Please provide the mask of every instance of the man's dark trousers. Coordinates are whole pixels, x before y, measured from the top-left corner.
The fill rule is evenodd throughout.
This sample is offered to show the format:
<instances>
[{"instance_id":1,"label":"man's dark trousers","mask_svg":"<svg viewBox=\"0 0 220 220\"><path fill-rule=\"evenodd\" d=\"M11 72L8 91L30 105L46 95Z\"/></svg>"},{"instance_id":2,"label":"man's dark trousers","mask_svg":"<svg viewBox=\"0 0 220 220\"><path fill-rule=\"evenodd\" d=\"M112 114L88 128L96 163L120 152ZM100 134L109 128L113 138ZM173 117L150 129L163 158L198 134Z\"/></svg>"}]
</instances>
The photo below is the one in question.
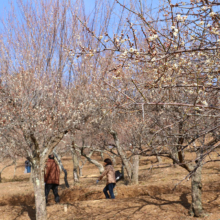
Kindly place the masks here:
<instances>
[{"instance_id":1,"label":"man's dark trousers","mask_svg":"<svg viewBox=\"0 0 220 220\"><path fill-rule=\"evenodd\" d=\"M55 198L55 202L58 203L60 202L60 199L58 193L58 184L45 184L45 189L46 203L48 202L48 196L51 188L53 191L53 193Z\"/></svg>"}]
</instances>

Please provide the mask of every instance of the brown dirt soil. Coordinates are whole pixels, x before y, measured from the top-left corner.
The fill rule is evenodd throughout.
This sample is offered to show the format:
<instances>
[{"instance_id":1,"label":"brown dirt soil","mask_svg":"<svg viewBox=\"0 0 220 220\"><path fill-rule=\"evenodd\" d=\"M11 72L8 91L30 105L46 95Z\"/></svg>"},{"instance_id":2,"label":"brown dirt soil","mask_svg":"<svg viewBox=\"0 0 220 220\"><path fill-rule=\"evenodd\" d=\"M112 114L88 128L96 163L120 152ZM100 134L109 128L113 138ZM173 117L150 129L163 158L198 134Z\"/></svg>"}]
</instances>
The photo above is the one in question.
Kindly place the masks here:
<instances>
[{"instance_id":1,"label":"brown dirt soil","mask_svg":"<svg viewBox=\"0 0 220 220\"><path fill-rule=\"evenodd\" d=\"M49 201L47 208L48 220L97 219L103 220L112 219L125 219L176 220L189 220L193 219L216 220L220 220L220 188L219 163L210 163L204 166L202 178L203 184L203 206L207 216L203 218L194 218L188 215L188 211L190 206L191 198L190 192L191 190L190 181L185 180L177 186L175 191L172 190L180 181L184 179L187 173L183 168L170 166L171 161L163 158L163 162L159 167L154 157L150 158L142 157L140 162L139 177L140 180L139 185L126 185L126 181L121 181L117 184L115 190L116 200L106 200L102 191L105 185L105 180L96 185L95 182L99 174L98 169L93 165L87 163L83 169L83 175L80 179L80 183L76 185L73 184L73 175L72 173L73 165L70 157L63 157L63 163L68 172L68 177L70 188L66 189L64 183L64 174L61 175L61 183L59 188L59 192L61 200L60 204L55 204L52 192L50 192ZM15 178L13 179L14 170L13 166L7 168L2 174L3 181L0 185L0 220L35 220L35 211L33 187L29 179L31 174L24 174L24 160L19 160ZM0 169L6 164L11 162L5 159L4 163L0 164ZM117 161L116 170L120 168L120 161ZM95 158L101 161L100 157L96 154ZM191 155L185 155L190 159Z\"/></svg>"}]
</instances>

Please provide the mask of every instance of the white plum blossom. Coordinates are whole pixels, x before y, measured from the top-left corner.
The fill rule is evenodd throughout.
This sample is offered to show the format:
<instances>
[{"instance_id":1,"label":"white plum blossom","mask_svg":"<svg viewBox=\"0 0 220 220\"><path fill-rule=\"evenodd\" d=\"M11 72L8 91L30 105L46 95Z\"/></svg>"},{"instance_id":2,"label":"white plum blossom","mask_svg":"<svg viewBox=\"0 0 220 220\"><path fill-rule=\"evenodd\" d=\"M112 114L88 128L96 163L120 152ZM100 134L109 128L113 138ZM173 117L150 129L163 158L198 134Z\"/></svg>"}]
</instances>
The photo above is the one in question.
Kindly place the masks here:
<instances>
[{"instance_id":1,"label":"white plum blossom","mask_svg":"<svg viewBox=\"0 0 220 220\"><path fill-rule=\"evenodd\" d=\"M209 16L214 17L215 17L216 13L215 12L211 12L210 14L209 12Z\"/></svg>"},{"instance_id":2,"label":"white plum blossom","mask_svg":"<svg viewBox=\"0 0 220 220\"><path fill-rule=\"evenodd\" d=\"M201 26L204 25L204 21L202 21L198 24Z\"/></svg>"},{"instance_id":3,"label":"white plum blossom","mask_svg":"<svg viewBox=\"0 0 220 220\"><path fill-rule=\"evenodd\" d=\"M173 34L176 38L178 34L179 33L175 32Z\"/></svg>"},{"instance_id":4,"label":"white plum blossom","mask_svg":"<svg viewBox=\"0 0 220 220\"><path fill-rule=\"evenodd\" d=\"M201 104L205 104L203 105L208 106L208 104L206 100L201 102L203 103Z\"/></svg>"},{"instance_id":5,"label":"white plum blossom","mask_svg":"<svg viewBox=\"0 0 220 220\"><path fill-rule=\"evenodd\" d=\"M157 34L149 37L149 41L153 41L158 38L158 35Z\"/></svg>"},{"instance_id":6,"label":"white plum blossom","mask_svg":"<svg viewBox=\"0 0 220 220\"><path fill-rule=\"evenodd\" d=\"M176 19L179 21L183 20L182 19L181 15L179 14L177 14Z\"/></svg>"}]
</instances>

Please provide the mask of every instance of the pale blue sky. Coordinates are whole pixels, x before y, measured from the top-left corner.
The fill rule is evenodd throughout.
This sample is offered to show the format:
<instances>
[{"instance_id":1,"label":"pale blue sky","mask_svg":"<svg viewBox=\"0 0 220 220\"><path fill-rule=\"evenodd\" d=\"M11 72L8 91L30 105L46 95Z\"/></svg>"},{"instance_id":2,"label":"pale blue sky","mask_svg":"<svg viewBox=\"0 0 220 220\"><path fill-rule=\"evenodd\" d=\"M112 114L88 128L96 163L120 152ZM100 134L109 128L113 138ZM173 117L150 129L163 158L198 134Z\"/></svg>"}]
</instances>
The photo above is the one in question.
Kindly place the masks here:
<instances>
[{"instance_id":1,"label":"pale blue sky","mask_svg":"<svg viewBox=\"0 0 220 220\"><path fill-rule=\"evenodd\" d=\"M2 15L4 15L10 7L10 2L16 3L17 0L0 0L0 15L2 19ZM86 10L90 11L91 10L94 8L94 5L97 0L84 0L86 8ZM157 4L158 2L159 4L159 0L146 0L147 3L150 4L152 3L156 8ZM177 0L172 0L172 2L175 2L179 0ZM121 0L122 3L125 0ZM111 1L114 2L114 0Z\"/></svg>"},{"instance_id":2,"label":"pale blue sky","mask_svg":"<svg viewBox=\"0 0 220 220\"><path fill-rule=\"evenodd\" d=\"M13 4L17 2L17 0L0 0L0 19L1 17L1 20L4 15L9 10L10 6L10 2L13 2ZM92 11L90 10L94 9L94 5L97 0L84 0L86 9L87 12ZM144 4L149 6L152 5L153 8L156 8L159 4L160 0L144 0L142 1L146 3ZM171 1L174 5L177 2L182 2L182 0L172 0ZM122 4L124 2L122 1L127 1L125 0L121 0ZM112 0L113 3L116 0ZM190 0L185 0L186 2Z\"/></svg>"},{"instance_id":3,"label":"pale blue sky","mask_svg":"<svg viewBox=\"0 0 220 220\"><path fill-rule=\"evenodd\" d=\"M10 6L10 2L16 3L16 0L0 0L0 13L1 15L8 10ZM88 9L92 9L90 8L93 7L96 0L84 0L85 4Z\"/></svg>"}]
</instances>

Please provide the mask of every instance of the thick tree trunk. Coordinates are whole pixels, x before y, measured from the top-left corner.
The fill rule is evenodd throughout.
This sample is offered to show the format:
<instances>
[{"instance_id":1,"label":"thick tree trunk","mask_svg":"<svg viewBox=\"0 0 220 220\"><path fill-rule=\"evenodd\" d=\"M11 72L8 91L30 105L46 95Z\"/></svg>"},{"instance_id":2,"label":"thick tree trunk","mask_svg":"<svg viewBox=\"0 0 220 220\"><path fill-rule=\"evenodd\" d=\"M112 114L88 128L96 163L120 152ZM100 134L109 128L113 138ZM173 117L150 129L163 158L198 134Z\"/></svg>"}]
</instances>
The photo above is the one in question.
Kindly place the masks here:
<instances>
[{"instance_id":1,"label":"thick tree trunk","mask_svg":"<svg viewBox=\"0 0 220 220\"><path fill-rule=\"evenodd\" d=\"M132 183L134 184L138 184L138 178L139 164L139 155L134 155L133 158L133 163L132 178Z\"/></svg>"},{"instance_id":2,"label":"thick tree trunk","mask_svg":"<svg viewBox=\"0 0 220 220\"><path fill-rule=\"evenodd\" d=\"M192 216L199 217L203 216L202 200L201 195L202 197L202 190L201 175L202 167L198 167L194 174L192 175L191 180L191 185L192 193L191 191L192 197L192 202L190 210L190 213Z\"/></svg>"},{"instance_id":3,"label":"thick tree trunk","mask_svg":"<svg viewBox=\"0 0 220 220\"><path fill-rule=\"evenodd\" d=\"M79 162L78 158L75 148L74 140L72 143L72 147L70 148L72 156L73 164L73 176L74 182L79 182L79 173L78 175L79 171Z\"/></svg>"},{"instance_id":4,"label":"thick tree trunk","mask_svg":"<svg viewBox=\"0 0 220 220\"><path fill-rule=\"evenodd\" d=\"M32 167L33 178L35 197L36 215L36 220L46 220L47 218L46 203L45 198L45 194L44 175L44 163L40 163L40 160L38 159L34 159L33 161L34 163Z\"/></svg>"},{"instance_id":5,"label":"thick tree trunk","mask_svg":"<svg viewBox=\"0 0 220 220\"><path fill-rule=\"evenodd\" d=\"M78 175L79 171L78 173L79 169L79 162L78 157L76 153L76 151L73 155L72 153L73 165L73 172L74 182L79 182L79 173Z\"/></svg>"},{"instance_id":6,"label":"thick tree trunk","mask_svg":"<svg viewBox=\"0 0 220 220\"><path fill-rule=\"evenodd\" d=\"M126 159L126 155L125 153L120 145L117 134L115 131L112 131L110 132L114 139L115 143L119 156L120 156L123 163L127 172L128 176L128 177L131 181L132 172L131 167L127 158Z\"/></svg>"},{"instance_id":7,"label":"thick tree trunk","mask_svg":"<svg viewBox=\"0 0 220 220\"><path fill-rule=\"evenodd\" d=\"M197 151L197 155L196 166L194 167L198 166L198 167L194 172L192 175L191 180L191 190L192 202L190 210L190 214L193 216L198 217L203 217L204 215L202 204L202 184L201 180L202 170L202 166L200 162L200 157L202 152L202 148L199 148L201 149Z\"/></svg>"}]
</instances>

